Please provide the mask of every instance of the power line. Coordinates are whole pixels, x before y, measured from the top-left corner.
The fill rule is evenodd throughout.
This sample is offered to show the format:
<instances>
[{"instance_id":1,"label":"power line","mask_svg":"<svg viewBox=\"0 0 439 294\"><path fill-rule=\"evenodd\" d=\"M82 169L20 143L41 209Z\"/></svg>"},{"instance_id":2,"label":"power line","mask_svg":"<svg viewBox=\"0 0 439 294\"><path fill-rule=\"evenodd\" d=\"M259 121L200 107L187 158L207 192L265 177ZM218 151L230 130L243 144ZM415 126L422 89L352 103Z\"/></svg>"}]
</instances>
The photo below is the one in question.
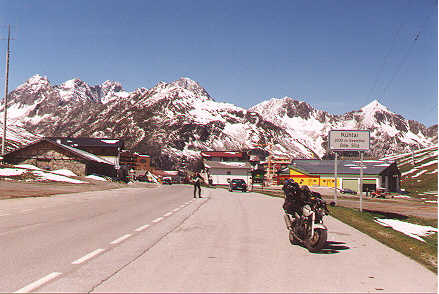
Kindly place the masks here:
<instances>
[{"instance_id":1,"label":"power line","mask_svg":"<svg viewBox=\"0 0 439 294\"><path fill-rule=\"evenodd\" d=\"M377 86L379 79L380 79L386 65L389 57L393 51L394 48L397 40L402 29L404 25L404 22L401 22L396 32L393 37L392 41L392 45L390 46L389 50L385 56L376 75L375 79L371 88L367 96L369 98L375 90Z\"/></svg>"},{"instance_id":2,"label":"power line","mask_svg":"<svg viewBox=\"0 0 439 294\"><path fill-rule=\"evenodd\" d=\"M2 149L2 157L5 153L6 134L7 120L7 105L8 99L7 101L8 91L8 87L9 67L10 43L11 37L10 25L8 25L8 35L7 44L6 63L6 67L5 86L4 107L4 117L3 128Z\"/></svg>"},{"instance_id":3,"label":"power line","mask_svg":"<svg viewBox=\"0 0 439 294\"><path fill-rule=\"evenodd\" d=\"M422 32L425 30L426 26L433 15L431 13L425 20L423 24L417 32L410 45L407 49L405 54L403 56L399 64L397 65L396 70L386 85L383 89L382 99L384 97L387 91L402 69L404 65L408 59L415 45L418 41L420 37ZM436 0L434 5L437 5Z\"/></svg>"}]
</instances>

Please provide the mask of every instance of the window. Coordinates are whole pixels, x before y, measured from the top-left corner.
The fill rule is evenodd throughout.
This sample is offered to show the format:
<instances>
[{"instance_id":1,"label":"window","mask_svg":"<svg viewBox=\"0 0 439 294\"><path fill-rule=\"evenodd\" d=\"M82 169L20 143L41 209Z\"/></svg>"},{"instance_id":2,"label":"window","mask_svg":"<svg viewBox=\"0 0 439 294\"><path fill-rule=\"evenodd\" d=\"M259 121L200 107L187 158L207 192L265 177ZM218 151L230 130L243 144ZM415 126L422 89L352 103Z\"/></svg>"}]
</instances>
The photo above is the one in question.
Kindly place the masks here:
<instances>
[{"instance_id":1,"label":"window","mask_svg":"<svg viewBox=\"0 0 439 294\"><path fill-rule=\"evenodd\" d=\"M231 171L227 171L226 173L227 175L231 175Z\"/></svg>"}]
</instances>

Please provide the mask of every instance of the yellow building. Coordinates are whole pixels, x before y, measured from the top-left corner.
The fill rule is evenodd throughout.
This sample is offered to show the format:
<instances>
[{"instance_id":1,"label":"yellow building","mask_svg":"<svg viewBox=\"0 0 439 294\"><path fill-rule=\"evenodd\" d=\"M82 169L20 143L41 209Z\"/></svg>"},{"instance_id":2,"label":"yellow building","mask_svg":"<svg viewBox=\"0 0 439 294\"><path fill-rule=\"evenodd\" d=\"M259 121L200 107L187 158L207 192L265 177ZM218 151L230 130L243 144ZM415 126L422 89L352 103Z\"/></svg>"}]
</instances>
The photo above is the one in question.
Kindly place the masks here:
<instances>
[{"instance_id":1,"label":"yellow building","mask_svg":"<svg viewBox=\"0 0 439 294\"><path fill-rule=\"evenodd\" d=\"M297 168L293 169L294 168L288 168L288 174L284 173L279 175L278 180L278 184L283 184L279 182L288 178L292 179L300 185L315 186L323 186L334 187L334 183L335 181L333 177L324 176L318 175L312 175L308 173ZM339 180L336 181L339 183Z\"/></svg>"},{"instance_id":2,"label":"yellow building","mask_svg":"<svg viewBox=\"0 0 439 294\"><path fill-rule=\"evenodd\" d=\"M315 186L321 186L334 187L335 180L334 177L335 169L333 160L293 160L291 164L287 167L278 172L277 183L281 185L287 179L292 179L300 185ZM400 173L395 162L390 162L378 160L365 160L363 163L363 191L373 191L379 187L388 189L390 191L400 191ZM360 162L356 160L339 160L337 166L338 175L337 178L337 188L350 189L358 192L360 181Z\"/></svg>"}]
</instances>

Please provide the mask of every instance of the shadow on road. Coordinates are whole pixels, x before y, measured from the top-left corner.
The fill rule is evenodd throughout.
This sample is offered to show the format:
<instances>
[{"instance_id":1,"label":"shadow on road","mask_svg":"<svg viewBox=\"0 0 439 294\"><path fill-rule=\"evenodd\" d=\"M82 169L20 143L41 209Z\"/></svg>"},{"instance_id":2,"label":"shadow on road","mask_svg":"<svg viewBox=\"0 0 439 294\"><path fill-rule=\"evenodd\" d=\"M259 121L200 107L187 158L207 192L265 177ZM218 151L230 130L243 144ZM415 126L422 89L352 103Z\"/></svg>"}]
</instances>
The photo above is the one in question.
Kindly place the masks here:
<instances>
[{"instance_id":1,"label":"shadow on road","mask_svg":"<svg viewBox=\"0 0 439 294\"><path fill-rule=\"evenodd\" d=\"M350 249L350 247L346 246L344 242L328 241L327 240L325 247L317 254L333 254L341 252L339 251Z\"/></svg>"}]
</instances>

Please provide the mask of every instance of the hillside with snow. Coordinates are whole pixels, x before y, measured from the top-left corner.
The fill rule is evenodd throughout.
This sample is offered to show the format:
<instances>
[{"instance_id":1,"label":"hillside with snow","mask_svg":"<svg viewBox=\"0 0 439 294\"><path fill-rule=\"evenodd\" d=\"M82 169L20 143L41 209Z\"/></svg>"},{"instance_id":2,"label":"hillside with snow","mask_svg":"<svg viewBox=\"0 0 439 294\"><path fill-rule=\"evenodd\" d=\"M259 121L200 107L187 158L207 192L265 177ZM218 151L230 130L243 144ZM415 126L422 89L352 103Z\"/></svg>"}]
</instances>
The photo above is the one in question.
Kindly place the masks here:
<instances>
[{"instance_id":1,"label":"hillside with snow","mask_svg":"<svg viewBox=\"0 0 439 294\"><path fill-rule=\"evenodd\" d=\"M305 102L286 97L282 99L273 98L258 104L248 110L229 103L218 102L198 83L188 78L181 78L173 82L160 82L151 89L139 88L131 92L125 91L120 83L107 81L99 85L91 86L79 79L73 79L58 85L52 85L46 77L35 75L11 92L9 96L8 111L11 124L24 129L27 133L45 136L84 136L118 138L125 140L126 147L135 151L151 155L156 166L169 167L182 158L193 159L198 157L201 150L242 150L258 146L269 149L275 154L298 158L321 158L327 154L327 136L330 129L367 129L371 131L372 143L371 156L381 156L429 146L437 143L437 125L436 131L427 128L418 122L408 120L390 111L376 100L358 110L341 115L333 115L314 108ZM2 103L0 111L5 109Z\"/></svg>"},{"instance_id":2,"label":"hillside with snow","mask_svg":"<svg viewBox=\"0 0 439 294\"><path fill-rule=\"evenodd\" d=\"M401 187L410 193L411 197L419 198L428 202L437 203L438 189L438 145L420 149L404 153L384 157L383 160L387 160L396 161L401 172Z\"/></svg>"}]
</instances>

